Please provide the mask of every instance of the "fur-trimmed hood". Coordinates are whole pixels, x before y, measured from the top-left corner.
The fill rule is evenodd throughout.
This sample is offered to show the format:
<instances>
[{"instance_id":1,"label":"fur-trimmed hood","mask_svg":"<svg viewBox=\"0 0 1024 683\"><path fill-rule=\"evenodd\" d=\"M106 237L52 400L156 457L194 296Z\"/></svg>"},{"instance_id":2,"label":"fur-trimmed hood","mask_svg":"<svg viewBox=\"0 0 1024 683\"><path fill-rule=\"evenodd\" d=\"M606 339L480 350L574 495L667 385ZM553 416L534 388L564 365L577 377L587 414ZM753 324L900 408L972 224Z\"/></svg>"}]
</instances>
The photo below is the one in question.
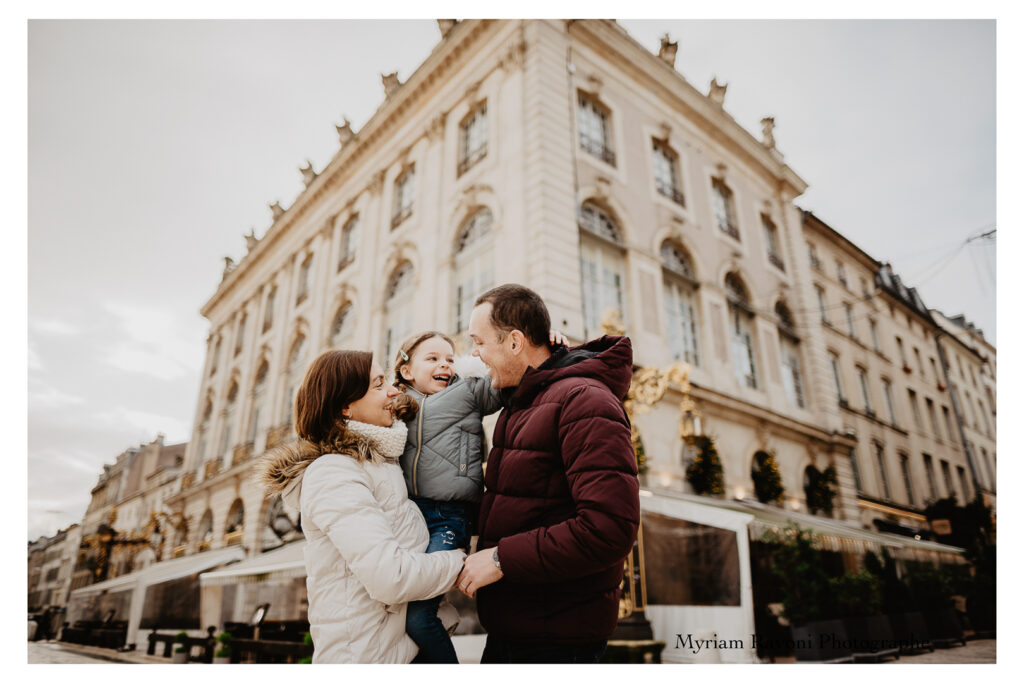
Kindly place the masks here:
<instances>
[{"instance_id":1,"label":"fur-trimmed hood","mask_svg":"<svg viewBox=\"0 0 1024 683\"><path fill-rule=\"evenodd\" d=\"M278 494L284 496L300 481L306 467L322 455L330 453L350 456L359 461L384 462L387 458L373 442L365 436L348 431L339 440L330 444L318 444L303 439L277 447L263 456L257 471L259 483L265 488L267 498ZM297 508L298 504L297 500L291 504Z\"/></svg>"}]
</instances>

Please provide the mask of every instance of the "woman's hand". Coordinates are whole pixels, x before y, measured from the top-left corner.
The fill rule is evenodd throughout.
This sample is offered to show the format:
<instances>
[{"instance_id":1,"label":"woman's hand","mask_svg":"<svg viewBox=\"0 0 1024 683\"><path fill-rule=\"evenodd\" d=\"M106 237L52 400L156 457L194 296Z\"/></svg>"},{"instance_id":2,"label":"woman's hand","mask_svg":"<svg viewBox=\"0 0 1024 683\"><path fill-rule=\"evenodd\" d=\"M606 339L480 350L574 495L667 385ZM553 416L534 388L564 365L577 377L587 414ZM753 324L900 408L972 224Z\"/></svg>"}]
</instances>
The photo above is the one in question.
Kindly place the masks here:
<instances>
[{"instance_id":1,"label":"woman's hand","mask_svg":"<svg viewBox=\"0 0 1024 683\"><path fill-rule=\"evenodd\" d=\"M559 331L551 330L549 333L549 341L551 346L569 346L569 340Z\"/></svg>"}]
</instances>

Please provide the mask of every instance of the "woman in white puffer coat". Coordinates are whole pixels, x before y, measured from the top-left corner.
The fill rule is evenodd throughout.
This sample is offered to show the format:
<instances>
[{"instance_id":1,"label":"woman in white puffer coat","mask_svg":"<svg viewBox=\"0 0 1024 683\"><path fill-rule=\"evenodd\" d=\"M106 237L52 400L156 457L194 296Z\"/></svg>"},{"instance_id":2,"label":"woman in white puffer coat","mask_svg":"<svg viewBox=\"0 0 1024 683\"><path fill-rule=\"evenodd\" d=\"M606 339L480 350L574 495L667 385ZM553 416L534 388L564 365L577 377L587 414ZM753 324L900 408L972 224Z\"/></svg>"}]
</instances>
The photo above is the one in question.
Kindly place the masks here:
<instances>
[{"instance_id":1,"label":"woman in white puffer coat","mask_svg":"<svg viewBox=\"0 0 1024 683\"><path fill-rule=\"evenodd\" d=\"M392 419L391 399L399 392L384 380L383 370L367 351L328 351L317 358L308 370L296 397L295 426L300 441L267 454L260 474L269 496L280 493L286 506L300 509L305 545L310 630L314 645L314 663L410 663L418 648L405 631L407 602L439 596L453 586L463 564L465 552L454 550L425 554L429 536L422 514L409 498L398 461L406 442L406 423Z\"/></svg>"}]
</instances>

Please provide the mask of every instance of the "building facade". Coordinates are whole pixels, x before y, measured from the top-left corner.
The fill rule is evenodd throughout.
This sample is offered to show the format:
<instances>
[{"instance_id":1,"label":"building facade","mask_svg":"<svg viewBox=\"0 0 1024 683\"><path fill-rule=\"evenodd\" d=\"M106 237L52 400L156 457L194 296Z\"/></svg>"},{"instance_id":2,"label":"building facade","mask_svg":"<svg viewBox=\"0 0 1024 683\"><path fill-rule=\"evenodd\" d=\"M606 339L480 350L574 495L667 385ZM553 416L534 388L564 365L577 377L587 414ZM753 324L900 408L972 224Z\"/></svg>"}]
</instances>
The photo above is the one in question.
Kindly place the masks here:
<instances>
[{"instance_id":1,"label":"building facade","mask_svg":"<svg viewBox=\"0 0 1024 683\"><path fill-rule=\"evenodd\" d=\"M245 256L227 260L221 283L201 311L211 324L191 438L170 463L163 455L124 454L101 476L81 529L93 538L104 524L130 534L163 519L161 542L109 559L115 574L153 561L239 546L250 559L300 536L298 519L251 480L258 456L295 435L291 425L295 392L311 359L328 348L371 349L386 368L403 339L427 328L453 333L461 353L468 353L467 318L477 296L498 283L517 282L535 289L549 306L553 325L577 342L599 336L607 313L616 313L633 341L635 364L654 369L685 363L689 384L670 382L662 400L634 417L647 462L640 483L655 496L686 496L694 492L685 472L697 453L680 435L680 401L692 400L704 434L714 437L728 501L756 498L755 473L771 462L784 491L770 502L774 510L827 516L847 526L925 535L923 507L948 493L966 501L979 489L994 493L995 350L975 331L930 311L889 269L794 202L807 187L775 146L773 118L763 119L760 139L739 126L724 107L726 86L714 82L702 93L674 69L675 46L666 39L655 56L611 20L438 21L443 39L405 83L384 75L385 102L358 132L338 125L340 148L325 169L302 168L305 188L289 207L271 204L272 222L263 236L247 235ZM830 493L824 510L810 494L824 480ZM96 561L81 564L82 577L96 577Z\"/></svg>"}]
</instances>

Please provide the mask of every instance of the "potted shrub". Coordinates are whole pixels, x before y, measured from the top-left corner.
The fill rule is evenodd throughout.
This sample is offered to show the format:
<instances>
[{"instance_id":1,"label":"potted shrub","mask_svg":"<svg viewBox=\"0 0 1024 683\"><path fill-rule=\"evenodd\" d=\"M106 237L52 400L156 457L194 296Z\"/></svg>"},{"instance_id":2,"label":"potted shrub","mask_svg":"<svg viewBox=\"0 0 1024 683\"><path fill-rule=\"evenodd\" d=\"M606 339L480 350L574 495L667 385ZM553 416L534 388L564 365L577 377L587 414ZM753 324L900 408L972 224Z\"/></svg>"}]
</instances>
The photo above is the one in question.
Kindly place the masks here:
<instances>
[{"instance_id":1,"label":"potted shrub","mask_svg":"<svg viewBox=\"0 0 1024 683\"><path fill-rule=\"evenodd\" d=\"M865 554L865 568L879 578L881 585L882 603L885 607L893 636L897 643L901 654L912 654L926 649L935 650L929 638L928 631L922 612L915 610L907 585L898 575L896 563L887 550L883 548L881 559L871 551Z\"/></svg>"},{"instance_id":2,"label":"potted shrub","mask_svg":"<svg viewBox=\"0 0 1024 683\"><path fill-rule=\"evenodd\" d=\"M306 632L304 635L303 640L304 645L313 646L313 641L310 633ZM299 658L298 663L312 663L312 656Z\"/></svg>"},{"instance_id":3,"label":"potted shrub","mask_svg":"<svg viewBox=\"0 0 1024 683\"><path fill-rule=\"evenodd\" d=\"M882 601L881 580L874 574L865 568L858 572L845 574L830 581L838 612L842 619L851 642L855 660L860 661L868 660L877 661L891 656L899 658L899 647L894 637L890 622L882 613Z\"/></svg>"},{"instance_id":4,"label":"potted shrub","mask_svg":"<svg viewBox=\"0 0 1024 683\"><path fill-rule=\"evenodd\" d=\"M172 654L171 663L188 663L189 652L190 648L188 644L188 634L184 630L175 635L175 643Z\"/></svg>"},{"instance_id":5,"label":"potted shrub","mask_svg":"<svg viewBox=\"0 0 1024 683\"><path fill-rule=\"evenodd\" d=\"M782 594L783 616L790 622L797 660L804 661L848 660L852 657L844 623L835 617L836 611L829 579L822 565L821 557L810 531L791 523L783 533L768 533L763 540L774 545L772 556L772 571L779 580Z\"/></svg>"},{"instance_id":6,"label":"potted shrub","mask_svg":"<svg viewBox=\"0 0 1024 683\"><path fill-rule=\"evenodd\" d=\"M231 633L223 632L218 635L216 639L218 647L214 653L213 663L218 664L226 664L231 663L231 655L232 657L231 644L232 638Z\"/></svg>"},{"instance_id":7,"label":"potted shrub","mask_svg":"<svg viewBox=\"0 0 1024 683\"><path fill-rule=\"evenodd\" d=\"M686 469L686 478L697 495L720 496L724 494L723 470L713 438L708 436L694 436L688 441L689 445L697 449L698 453L695 459Z\"/></svg>"},{"instance_id":8,"label":"potted shrub","mask_svg":"<svg viewBox=\"0 0 1024 683\"><path fill-rule=\"evenodd\" d=\"M952 602L953 590L947 574L940 569L926 565L908 572L908 586L914 602L919 610L923 613L931 641L935 646L950 647L959 642L965 645L965 638L962 627L956 615Z\"/></svg>"}]
</instances>

